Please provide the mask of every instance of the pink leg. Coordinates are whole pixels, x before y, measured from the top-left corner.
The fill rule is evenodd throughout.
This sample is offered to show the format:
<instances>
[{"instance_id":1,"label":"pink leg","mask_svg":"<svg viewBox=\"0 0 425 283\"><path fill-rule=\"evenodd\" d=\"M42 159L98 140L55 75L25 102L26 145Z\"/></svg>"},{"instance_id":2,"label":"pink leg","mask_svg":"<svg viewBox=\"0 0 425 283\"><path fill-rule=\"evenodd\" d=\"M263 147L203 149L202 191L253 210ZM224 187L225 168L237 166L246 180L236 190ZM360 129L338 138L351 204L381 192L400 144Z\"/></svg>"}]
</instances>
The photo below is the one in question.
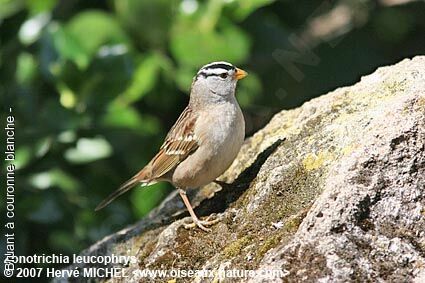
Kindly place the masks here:
<instances>
[{"instance_id":1,"label":"pink leg","mask_svg":"<svg viewBox=\"0 0 425 283\"><path fill-rule=\"evenodd\" d=\"M179 189L179 193L193 221L193 224L191 224L185 225L185 228L191 228L195 226L195 225L199 227L201 229L207 232L211 232L211 229L205 227L205 226L209 226L214 224L218 222L219 220L220 219L216 219L211 221L205 220L207 221L201 221L196 215L190 203L185 191L181 189Z\"/></svg>"}]
</instances>

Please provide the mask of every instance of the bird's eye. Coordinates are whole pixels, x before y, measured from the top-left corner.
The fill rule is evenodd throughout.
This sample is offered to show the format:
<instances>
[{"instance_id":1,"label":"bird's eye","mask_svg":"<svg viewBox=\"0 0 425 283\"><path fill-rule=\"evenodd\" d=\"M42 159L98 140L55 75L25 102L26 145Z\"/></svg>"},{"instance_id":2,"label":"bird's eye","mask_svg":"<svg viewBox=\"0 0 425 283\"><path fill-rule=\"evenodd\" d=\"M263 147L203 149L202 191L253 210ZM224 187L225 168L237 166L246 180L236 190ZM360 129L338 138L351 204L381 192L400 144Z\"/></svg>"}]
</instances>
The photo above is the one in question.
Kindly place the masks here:
<instances>
[{"instance_id":1,"label":"bird's eye","mask_svg":"<svg viewBox=\"0 0 425 283\"><path fill-rule=\"evenodd\" d=\"M219 75L220 77L224 79L227 78L228 74L227 73L223 73Z\"/></svg>"}]
</instances>

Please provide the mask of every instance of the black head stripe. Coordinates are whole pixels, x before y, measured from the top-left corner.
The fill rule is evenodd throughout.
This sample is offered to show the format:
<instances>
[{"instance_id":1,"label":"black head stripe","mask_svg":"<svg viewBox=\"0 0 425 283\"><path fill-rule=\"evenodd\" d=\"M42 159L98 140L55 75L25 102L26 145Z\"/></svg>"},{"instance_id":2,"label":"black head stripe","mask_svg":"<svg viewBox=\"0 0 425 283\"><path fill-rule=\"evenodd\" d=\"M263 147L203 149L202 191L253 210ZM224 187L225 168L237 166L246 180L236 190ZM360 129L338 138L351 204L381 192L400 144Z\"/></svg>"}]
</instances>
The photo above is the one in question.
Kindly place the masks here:
<instances>
[{"instance_id":1,"label":"black head stripe","mask_svg":"<svg viewBox=\"0 0 425 283\"><path fill-rule=\"evenodd\" d=\"M221 74L215 73L210 73L202 72L202 71L198 73L196 77L197 77L201 76L205 78L207 77L214 76L218 76Z\"/></svg>"},{"instance_id":2,"label":"black head stripe","mask_svg":"<svg viewBox=\"0 0 425 283\"><path fill-rule=\"evenodd\" d=\"M205 78L209 76L215 75L213 74L208 74L204 72L200 71L202 72L200 72L196 75L196 79L197 78L201 76Z\"/></svg>"},{"instance_id":3,"label":"black head stripe","mask_svg":"<svg viewBox=\"0 0 425 283\"><path fill-rule=\"evenodd\" d=\"M207 65L206 65L200 69L195 78L195 82L199 77L203 77L206 78L212 76L219 76L231 70L236 71L236 66L235 68L232 64L225 62L214 62Z\"/></svg>"},{"instance_id":4,"label":"black head stripe","mask_svg":"<svg viewBox=\"0 0 425 283\"><path fill-rule=\"evenodd\" d=\"M209 65L203 68L203 70L205 70L219 68L227 70L234 70L235 68L234 66L227 64L221 63L217 63L215 64Z\"/></svg>"}]
</instances>

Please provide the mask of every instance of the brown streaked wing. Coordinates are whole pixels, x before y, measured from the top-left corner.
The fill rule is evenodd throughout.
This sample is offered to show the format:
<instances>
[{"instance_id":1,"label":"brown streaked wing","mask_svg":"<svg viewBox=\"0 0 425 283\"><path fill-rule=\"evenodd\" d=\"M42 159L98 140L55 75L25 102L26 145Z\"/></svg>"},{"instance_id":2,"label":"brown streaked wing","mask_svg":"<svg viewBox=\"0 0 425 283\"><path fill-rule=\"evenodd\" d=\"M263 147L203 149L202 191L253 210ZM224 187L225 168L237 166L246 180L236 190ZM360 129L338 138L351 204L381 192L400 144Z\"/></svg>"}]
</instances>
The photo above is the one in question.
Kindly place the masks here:
<instances>
[{"instance_id":1,"label":"brown streaked wing","mask_svg":"<svg viewBox=\"0 0 425 283\"><path fill-rule=\"evenodd\" d=\"M166 137L165 141L157 155L150 161L148 165L141 170L134 176L99 204L96 208L96 210L102 209L116 198L134 187L139 183L146 185L152 184L159 178L174 168L190 154L198 148L198 142L197 138L194 134L194 126L197 118L189 107L187 107L180 116Z\"/></svg>"},{"instance_id":2,"label":"brown streaked wing","mask_svg":"<svg viewBox=\"0 0 425 283\"><path fill-rule=\"evenodd\" d=\"M198 148L198 140L194 133L194 126L197 118L189 107L187 107L182 113L167 135L165 140L158 153L152 160L150 163L151 176L151 180L162 176L174 168L190 154Z\"/></svg>"}]
</instances>

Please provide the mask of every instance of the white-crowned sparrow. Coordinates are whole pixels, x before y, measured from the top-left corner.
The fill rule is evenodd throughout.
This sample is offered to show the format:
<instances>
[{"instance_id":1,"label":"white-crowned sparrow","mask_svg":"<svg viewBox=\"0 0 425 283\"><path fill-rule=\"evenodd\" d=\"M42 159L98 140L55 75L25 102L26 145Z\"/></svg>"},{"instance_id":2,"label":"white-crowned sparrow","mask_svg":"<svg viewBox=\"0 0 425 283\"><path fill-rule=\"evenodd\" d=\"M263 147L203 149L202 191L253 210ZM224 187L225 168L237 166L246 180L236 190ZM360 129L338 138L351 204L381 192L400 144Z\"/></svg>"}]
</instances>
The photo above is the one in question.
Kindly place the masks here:
<instances>
[{"instance_id":1,"label":"white-crowned sparrow","mask_svg":"<svg viewBox=\"0 0 425 283\"><path fill-rule=\"evenodd\" d=\"M194 211L184 191L189 188L196 188L207 184L213 181L229 167L238 153L244 140L245 128L244 117L235 97L235 91L238 80L244 78L248 73L226 62L213 62L202 67L194 78L192 83L189 103L167 135L165 141L156 155L145 167L97 206L96 210L103 208L119 196L139 183L145 186L153 184L159 181L167 181L173 184L178 190L195 224L204 231L210 231L205 226L211 225L217 221L199 220Z\"/></svg>"}]
</instances>

